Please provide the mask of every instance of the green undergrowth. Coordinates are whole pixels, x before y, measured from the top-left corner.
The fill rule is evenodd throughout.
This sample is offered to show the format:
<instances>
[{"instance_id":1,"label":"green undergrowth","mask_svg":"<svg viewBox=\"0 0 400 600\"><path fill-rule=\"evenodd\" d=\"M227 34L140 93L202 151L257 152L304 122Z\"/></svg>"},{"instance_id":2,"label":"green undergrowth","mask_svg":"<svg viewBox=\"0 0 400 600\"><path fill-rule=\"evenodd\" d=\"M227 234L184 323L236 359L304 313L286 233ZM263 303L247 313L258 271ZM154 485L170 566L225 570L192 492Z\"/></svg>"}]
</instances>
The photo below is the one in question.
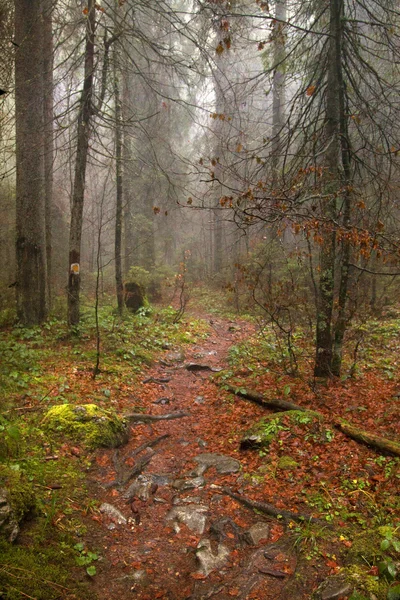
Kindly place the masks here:
<instances>
[{"instance_id":1,"label":"green undergrowth","mask_svg":"<svg viewBox=\"0 0 400 600\"><path fill-rule=\"evenodd\" d=\"M23 328L18 326L0 332L0 392L4 399L2 409L12 408L22 396L26 404L39 402L48 403L50 398L55 398L60 402L79 401L79 395L74 395L70 384L61 367L72 363L75 373L92 371L96 362L96 338L95 317L93 307L83 307L80 325L70 332L65 321L56 319L50 320L41 327ZM156 309L146 308L133 315L127 312L121 319L112 306L106 305L99 312L100 353L100 379L107 384L126 376L130 382L139 376L145 367L151 365L155 356L164 350L195 343L208 336L209 326L202 320L191 320L174 323L176 312L172 307ZM105 399L102 393L98 399ZM105 390L110 388L105 384Z\"/></svg>"},{"instance_id":2,"label":"green undergrowth","mask_svg":"<svg viewBox=\"0 0 400 600\"><path fill-rule=\"evenodd\" d=\"M89 466L89 460L62 455L58 444L54 444L40 427L37 417L27 420L22 417L21 434L18 451L8 455L0 464L0 483L7 491L12 508L20 524L20 532L13 544L0 536L0 582L1 598L12 600L29 597L39 600L57 600L61 598L78 598L84 600L94 597L84 569L78 567L76 561L78 554L74 547L76 540L85 538L86 530L82 520L82 512L87 504L87 494L84 481L85 471Z\"/></svg>"},{"instance_id":3,"label":"green undergrowth","mask_svg":"<svg viewBox=\"0 0 400 600\"><path fill-rule=\"evenodd\" d=\"M91 464L90 448L104 443L102 439L85 438L79 429L82 419L65 431L59 421L53 426L43 418L50 410L59 411L82 409L85 413L96 411L91 417L98 423L119 410L117 404L125 392L130 399L133 389L138 389L143 373L155 358L205 339L209 333L209 326L203 321L183 318L175 324L176 311L172 308L146 308L133 315L127 312L121 319L112 306L102 306L99 311L100 356L100 373L93 379L96 354L96 327L94 309L90 305L83 307L81 324L71 333L64 320L53 318L39 328L9 327L0 331L0 395L2 399L0 419L0 481L9 491L16 513L23 519L20 532L14 544L0 537L0 597L9 600L31 597L40 600L67 598L83 600L95 597L90 588L92 579L101 568L101 552L86 545L85 513L97 509L85 486L85 476ZM117 437L126 436L122 421L118 420ZM130 408L141 410L133 402L129 400Z\"/></svg>"}]
</instances>

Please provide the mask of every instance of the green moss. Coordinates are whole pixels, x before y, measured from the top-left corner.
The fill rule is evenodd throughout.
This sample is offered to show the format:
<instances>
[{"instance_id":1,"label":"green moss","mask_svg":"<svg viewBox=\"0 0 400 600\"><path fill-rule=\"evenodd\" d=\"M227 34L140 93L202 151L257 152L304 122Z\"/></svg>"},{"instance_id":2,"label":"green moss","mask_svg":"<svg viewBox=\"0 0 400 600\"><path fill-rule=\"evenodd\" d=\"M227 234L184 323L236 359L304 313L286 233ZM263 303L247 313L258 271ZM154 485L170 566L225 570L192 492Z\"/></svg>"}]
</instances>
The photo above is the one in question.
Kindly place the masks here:
<instances>
[{"instance_id":1,"label":"green moss","mask_svg":"<svg viewBox=\"0 0 400 600\"><path fill-rule=\"evenodd\" d=\"M0 487L7 489L7 497L15 516L16 521L20 522L28 513L32 511L36 503L32 485L27 481L19 470L15 470L5 465L0 465Z\"/></svg>"},{"instance_id":2,"label":"green moss","mask_svg":"<svg viewBox=\"0 0 400 600\"><path fill-rule=\"evenodd\" d=\"M382 539L376 531L369 529L369 530L361 533L353 537L352 544L348 554L349 558L352 562L357 561L364 564L371 564L375 563L377 559L381 558L382 554L380 550L380 544Z\"/></svg>"},{"instance_id":3,"label":"green moss","mask_svg":"<svg viewBox=\"0 0 400 600\"><path fill-rule=\"evenodd\" d=\"M277 466L278 469L287 470L292 470L298 467L299 465L292 457L288 456L283 456L279 458Z\"/></svg>"},{"instance_id":4,"label":"green moss","mask_svg":"<svg viewBox=\"0 0 400 600\"><path fill-rule=\"evenodd\" d=\"M80 405L64 404L50 408L43 420L43 427L49 431L67 436L73 440L81 443L87 447L92 449L98 447L118 447L127 441L127 432L125 423L116 416L113 412L104 410L93 404Z\"/></svg>"},{"instance_id":5,"label":"green moss","mask_svg":"<svg viewBox=\"0 0 400 600\"><path fill-rule=\"evenodd\" d=\"M253 427L244 434L241 443L242 448L253 447L267 449L272 441L278 435L280 431L293 429L299 427L304 430L305 434L316 435L323 440L323 432L320 426L323 420L322 414L312 411L306 411L292 410L290 411L278 412L267 416L258 421Z\"/></svg>"},{"instance_id":6,"label":"green moss","mask_svg":"<svg viewBox=\"0 0 400 600\"><path fill-rule=\"evenodd\" d=\"M366 567L358 565L351 565L343 570L347 577L356 587L359 593L369 596L372 594L379 600L386 600L389 587L388 583L374 576L368 574Z\"/></svg>"},{"instance_id":7,"label":"green moss","mask_svg":"<svg viewBox=\"0 0 400 600\"><path fill-rule=\"evenodd\" d=\"M84 585L76 582L76 576L78 571L75 567L74 551L65 544L61 545L46 544L40 547L34 546L28 548L0 540L0 582L1 598L5 600L20 600L24 597L34 598L38 600L58 600L62 598L94 598L93 591L89 594Z\"/></svg>"}]
</instances>

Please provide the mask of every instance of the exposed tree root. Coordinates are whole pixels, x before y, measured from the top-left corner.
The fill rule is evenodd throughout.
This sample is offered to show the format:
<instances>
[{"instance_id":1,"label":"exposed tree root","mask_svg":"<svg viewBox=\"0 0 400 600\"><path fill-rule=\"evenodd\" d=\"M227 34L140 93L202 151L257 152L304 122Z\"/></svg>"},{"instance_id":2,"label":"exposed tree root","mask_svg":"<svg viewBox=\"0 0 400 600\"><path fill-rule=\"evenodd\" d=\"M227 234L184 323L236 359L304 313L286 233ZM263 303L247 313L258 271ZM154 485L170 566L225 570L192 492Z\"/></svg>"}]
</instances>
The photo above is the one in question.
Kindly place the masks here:
<instances>
[{"instance_id":1,"label":"exposed tree root","mask_svg":"<svg viewBox=\"0 0 400 600\"><path fill-rule=\"evenodd\" d=\"M178 411L178 412L161 415L154 415L139 413L135 413L127 414L123 415L123 418L128 420L132 422L147 422L176 419L190 416L190 413L183 411Z\"/></svg>"},{"instance_id":2,"label":"exposed tree root","mask_svg":"<svg viewBox=\"0 0 400 600\"><path fill-rule=\"evenodd\" d=\"M359 443L366 445L378 451L397 456L400 456L400 443L375 435L360 429L348 423L338 419L338 417L333 417L334 426L347 436ZM288 410L296 410L305 411L305 408L284 400L278 399L268 400L256 391L240 389L233 386L224 384L225 389L236 395L249 400L269 409L278 409L283 411Z\"/></svg>"},{"instance_id":3,"label":"exposed tree root","mask_svg":"<svg viewBox=\"0 0 400 600\"><path fill-rule=\"evenodd\" d=\"M344 421L337 421L334 426L347 436L360 443L391 455L400 456L400 444L394 441L370 433L360 429Z\"/></svg>"},{"instance_id":4,"label":"exposed tree root","mask_svg":"<svg viewBox=\"0 0 400 600\"><path fill-rule=\"evenodd\" d=\"M223 487L222 489L224 493L250 509L257 510L267 515L277 518L281 518L286 521L307 522L321 524L320 520L305 514L297 513L277 508L271 504L255 501L233 492L228 487Z\"/></svg>"},{"instance_id":5,"label":"exposed tree root","mask_svg":"<svg viewBox=\"0 0 400 600\"><path fill-rule=\"evenodd\" d=\"M285 411L289 410L293 410L306 411L307 409L293 403L278 398L272 399L267 399L262 396L262 394L252 390L246 390L242 388L238 388L234 386L228 385L224 383L224 389L236 395L251 401L268 409Z\"/></svg>"},{"instance_id":6,"label":"exposed tree root","mask_svg":"<svg viewBox=\"0 0 400 600\"><path fill-rule=\"evenodd\" d=\"M161 442L161 441L170 437L170 434L164 434L151 441L147 442L144 443L134 450L130 455L132 457L136 456L148 448L153 448Z\"/></svg>"}]
</instances>

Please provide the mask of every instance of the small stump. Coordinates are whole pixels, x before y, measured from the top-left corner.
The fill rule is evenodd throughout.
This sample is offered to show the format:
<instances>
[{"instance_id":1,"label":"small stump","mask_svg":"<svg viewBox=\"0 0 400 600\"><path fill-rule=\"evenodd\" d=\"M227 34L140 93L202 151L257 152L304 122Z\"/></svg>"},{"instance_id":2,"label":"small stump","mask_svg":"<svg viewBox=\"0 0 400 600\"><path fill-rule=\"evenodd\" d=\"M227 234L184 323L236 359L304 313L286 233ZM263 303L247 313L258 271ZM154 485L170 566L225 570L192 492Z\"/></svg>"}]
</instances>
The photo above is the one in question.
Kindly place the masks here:
<instances>
[{"instance_id":1,"label":"small stump","mask_svg":"<svg viewBox=\"0 0 400 600\"><path fill-rule=\"evenodd\" d=\"M124 286L124 299L125 305L128 309L130 311L134 313L144 306L145 302L145 293L143 288L140 284L133 282L126 282Z\"/></svg>"}]
</instances>

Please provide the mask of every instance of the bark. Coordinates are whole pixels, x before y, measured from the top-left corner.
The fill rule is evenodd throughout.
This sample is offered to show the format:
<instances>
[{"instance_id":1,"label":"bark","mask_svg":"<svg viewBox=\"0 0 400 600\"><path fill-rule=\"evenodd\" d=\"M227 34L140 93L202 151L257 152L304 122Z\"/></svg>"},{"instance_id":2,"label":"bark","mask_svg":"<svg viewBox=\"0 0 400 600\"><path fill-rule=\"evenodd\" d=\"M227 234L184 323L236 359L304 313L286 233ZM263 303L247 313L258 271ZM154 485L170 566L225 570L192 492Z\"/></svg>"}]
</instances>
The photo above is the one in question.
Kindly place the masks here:
<instances>
[{"instance_id":1,"label":"bark","mask_svg":"<svg viewBox=\"0 0 400 600\"><path fill-rule=\"evenodd\" d=\"M95 33L95 22L96 12L94 0L88 0L88 11L86 25L85 60L84 73L84 83L80 103L77 131L77 142L71 212L71 220L69 246L69 269L68 292L68 322L70 326L77 325L80 319L80 293L81 275L80 271L82 226L86 172L93 107L94 51Z\"/></svg>"},{"instance_id":2,"label":"bark","mask_svg":"<svg viewBox=\"0 0 400 600\"><path fill-rule=\"evenodd\" d=\"M115 268L116 290L118 309L119 314L122 315L124 302L124 297L122 273L122 229L123 207L123 182L122 159L123 135L121 117L121 111L120 92L118 74L118 65L117 46L115 46L113 56L114 93L115 109L115 142L116 164L116 210L115 233Z\"/></svg>"},{"instance_id":3,"label":"bark","mask_svg":"<svg viewBox=\"0 0 400 600\"><path fill-rule=\"evenodd\" d=\"M272 163L273 177L275 184L277 179L282 149L282 131L285 117L284 113L285 101L285 67L284 63L285 53L285 38L284 23L287 17L287 0L276 0L275 7L276 20L274 23L274 30L273 34L274 40L274 63L273 86L273 103L272 148Z\"/></svg>"},{"instance_id":4,"label":"bark","mask_svg":"<svg viewBox=\"0 0 400 600\"><path fill-rule=\"evenodd\" d=\"M52 296L52 228L53 206L53 174L54 152L54 137L53 124L54 118L53 95L54 84L53 79L53 64L54 60L53 51L53 41L52 22L53 0L42 0L42 10L43 26L42 30L43 44L43 67L44 119L44 163L45 185L45 218L46 240L47 282L47 298L49 310L51 308Z\"/></svg>"},{"instance_id":5,"label":"bark","mask_svg":"<svg viewBox=\"0 0 400 600\"><path fill-rule=\"evenodd\" d=\"M25 325L30 326L39 324L44 321L47 315L47 281L44 168L43 144L44 140L43 70L41 0L15 0L15 39L18 46L15 61L16 152L16 247L17 269L17 312L19 320Z\"/></svg>"},{"instance_id":6,"label":"bark","mask_svg":"<svg viewBox=\"0 0 400 600\"><path fill-rule=\"evenodd\" d=\"M334 426L347 436L360 443L368 446L388 454L396 456L400 456L400 443L369 433L343 421L339 421Z\"/></svg>"},{"instance_id":7,"label":"bark","mask_svg":"<svg viewBox=\"0 0 400 600\"><path fill-rule=\"evenodd\" d=\"M226 74L225 57L229 49L225 48L224 42L225 32L222 24L223 18L221 17L215 21L214 27L216 32L216 47L223 47L223 51L216 53L215 66L212 73L215 93L215 111L217 115L223 115L223 118L219 118L215 119L214 133L215 135L215 145L214 150L216 163L214 167L214 178L213 189L215 194L214 205L212 211L212 251L213 261L212 270L214 275L221 273L223 265L223 223L220 200L223 195L223 170L221 162L223 159L224 150L223 145L227 139L226 133L227 103L225 95L226 81Z\"/></svg>"},{"instance_id":8,"label":"bark","mask_svg":"<svg viewBox=\"0 0 400 600\"><path fill-rule=\"evenodd\" d=\"M305 411L308 409L295 404L278 398L272 399L267 399L262 396L262 394L252 390L246 390L229 385L223 384L224 389L238 396L249 400L257 404L269 409L283 411L292 410Z\"/></svg>"},{"instance_id":9,"label":"bark","mask_svg":"<svg viewBox=\"0 0 400 600\"><path fill-rule=\"evenodd\" d=\"M316 355L314 373L315 377L330 377L332 373L333 343L332 328L332 319L334 298L336 244L336 233L334 227L337 212L336 207L337 197L342 181L341 125L342 87L341 62L342 56L342 0L330 0L330 32L329 63L326 94L326 137L327 149L325 154L326 176L326 191L330 197L321 205L322 228L324 228L323 237L320 253L320 269L319 292L317 311L316 342Z\"/></svg>"}]
</instances>

